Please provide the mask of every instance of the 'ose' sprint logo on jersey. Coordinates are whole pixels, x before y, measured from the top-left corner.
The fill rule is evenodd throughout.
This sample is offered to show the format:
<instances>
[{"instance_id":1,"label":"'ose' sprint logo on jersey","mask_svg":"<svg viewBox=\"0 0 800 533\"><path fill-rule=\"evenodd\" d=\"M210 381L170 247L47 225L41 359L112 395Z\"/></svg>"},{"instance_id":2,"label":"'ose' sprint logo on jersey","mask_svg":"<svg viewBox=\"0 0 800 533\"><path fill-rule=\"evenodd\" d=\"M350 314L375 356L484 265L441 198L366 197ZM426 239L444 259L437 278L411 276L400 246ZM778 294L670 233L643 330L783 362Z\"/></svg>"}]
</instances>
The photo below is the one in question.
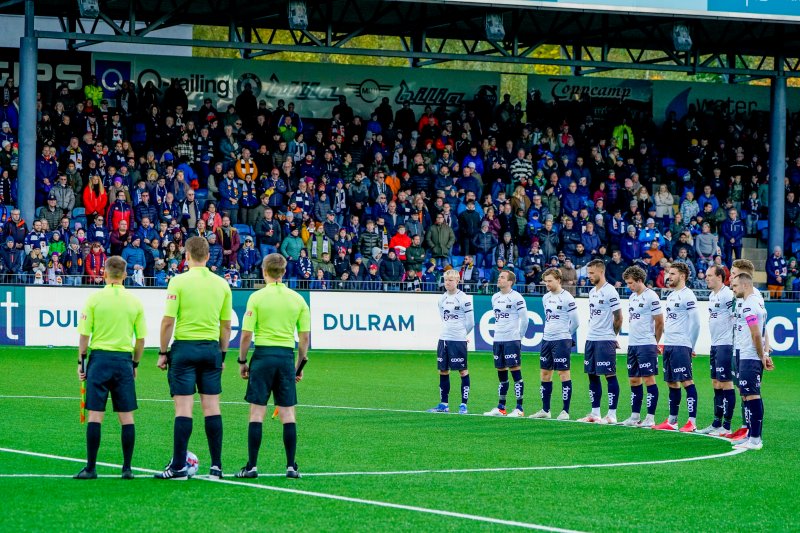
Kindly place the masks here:
<instances>
[{"instance_id":1,"label":"'ose' sprint logo on jersey","mask_svg":"<svg viewBox=\"0 0 800 533\"><path fill-rule=\"evenodd\" d=\"M510 313L504 312L498 309L494 309L495 320L502 319L507 319L510 317Z\"/></svg>"},{"instance_id":2,"label":"'ose' sprint logo on jersey","mask_svg":"<svg viewBox=\"0 0 800 533\"><path fill-rule=\"evenodd\" d=\"M597 316L601 315L602 311L599 309L595 309L594 303L589 305L590 311L590 316Z\"/></svg>"},{"instance_id":3,"label":"'ose' sprint logo on jersey","mask_svg":"<svg viewBox=\"0 0 800 533\"><path fill-rule=\"evenodd\" d=\"M453 320L457 320L459 319L459 315L455 313L451 313L450 311L445 309L443 313L442 319L445 321Z\"/></svg>"}]
</instances>

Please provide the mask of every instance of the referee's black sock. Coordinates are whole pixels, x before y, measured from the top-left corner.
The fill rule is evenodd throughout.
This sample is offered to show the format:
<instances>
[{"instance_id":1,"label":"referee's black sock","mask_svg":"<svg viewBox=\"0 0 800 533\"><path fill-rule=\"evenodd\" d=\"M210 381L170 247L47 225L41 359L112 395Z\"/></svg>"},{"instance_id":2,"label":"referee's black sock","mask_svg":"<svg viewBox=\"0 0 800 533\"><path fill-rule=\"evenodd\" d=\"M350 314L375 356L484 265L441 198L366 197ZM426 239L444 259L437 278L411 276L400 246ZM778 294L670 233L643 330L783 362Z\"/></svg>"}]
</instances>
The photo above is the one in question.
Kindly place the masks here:
<instances>
[{"instance_id":1,"label":"referee's black sock","mask_svg":"<svg viewBox=\"0 0 800 533\"><path fill-rule=\"evenodd\" d=\"M205 430L208 441L211 458L211 466L222 468L221 457L223 430L221 415L213 415L205 417Z\"/></svg>"},{"instance_id":2,"label":"referee's black sock","mask_svg":"<svg viewBox=\"0 0 800 533\"><path fill-rule=\"evenodd\" d=\"M262 440L262 435L263 423L259 422L250 422L248 429L248 456L249 458L247 468L256 468L258 456Z\"/></svg>"},{"instance_id":3,"label":"referee's black sock","mask_svg":"<svg viewBox=\"0 0 800 533\"><path fill-rule=\"evenodd\" d=\"M296 423L288 423L283 425L283 440L286 453L287 463L287 467L294 467L296 451L297 440Z\"/></svg>"},{"instance_id":4,"label":"referee's black sock","mask_svg":"<svg viewBox=\"0 0 800 533\"><path fill-rule=\"evenodd\" d=\"M88 422L86 431L87 449L87 463L86 468L89 470L95 470L97 457L101 439L101 424L97 422Z\"/></svg>"},{"instance_id":5,"label":"referee's black sock","mask_svg":"<svg viewBox=\"0 0 800 533\"><path fill-rule=\"evenodd\" d=\"M188 444L192 431L193 421L191 417L185 417L177 416L174 421L174 443L172 463L173 470L180 470L184 468L186 459Z\"/></svg>"},{"instance_id":6,"label":"referee's black sock","mask_svg":"<svg viewBox=\"0 0 800 533\"><path fill-rule=\"evenodd\" d=\"M123 455L123 463L122 470L129 470L131 467L132 458L135 442L135 424L127 424L121 426L121 439Z\"/></svg>"}]
</instances>

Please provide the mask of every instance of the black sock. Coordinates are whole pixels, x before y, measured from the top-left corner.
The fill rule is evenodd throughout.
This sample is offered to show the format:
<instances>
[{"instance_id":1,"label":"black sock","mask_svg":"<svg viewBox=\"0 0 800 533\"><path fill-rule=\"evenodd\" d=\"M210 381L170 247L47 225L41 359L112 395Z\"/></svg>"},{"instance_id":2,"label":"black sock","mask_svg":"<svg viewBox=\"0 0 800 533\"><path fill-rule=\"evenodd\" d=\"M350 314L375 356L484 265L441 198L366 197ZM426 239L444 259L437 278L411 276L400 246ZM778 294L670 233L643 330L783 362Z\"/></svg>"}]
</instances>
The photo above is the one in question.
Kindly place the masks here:
<instances>
[{"instance_id":1,"label":"black sock","mask_svg":"<svg viewBox=\"0 0 800 533\"><path fill-rule=\"evenodd\" d=\"M461 387L462 397L461 401L463 404L467 404L469 398L470 386L470 375L466 375L461 377Z\"/></svg>"},{"instance_id":2,"label":"black sock","mask_svg":"<svg viewBox=\"0 0 800 533\"><path fill-rule=\"evenodd\" d=\"M731 428L731 423L735 408L736 402L736 395L733 389L723 390L723 427L729 431Z\"/></svg>"},{"instance_id":3,"label":"black sock","mask_svg":"<svg viewBox=\"0 0 800 533\"><path fill-rule=\"evenodd\" d=\"M88 422L86 431L87 451L87 463L86 468L89 470L95 470L97 457L101 439L101 424L96 422Z\"/></svg>"},{"instance_id":4,"label":"black sock","mask_svg":"<svg viewBox=\"0 0 800 533\"><path fill-rule=\"evenodd\" d=\"M132 457L134 449L135 439L135 424L127 424L121 426L121 439L123 455L123 470L129 470L131 467Z\"/></svg>"},{"instance_id":5,"label":"black sock","mask_svg":"<svg viewBox=\"0 0 800 533\"><path fill-rule=\"evenodd\" d=\"M553 385L552 381L548 382L542 381L540 387L540 392L542 403L542 410L546 412L550 412L552 391Z\"/></svg>"},{"instance_id":6,"label":"black sock","mask_svg":"<svg viewBox=\"0 0 800 533\"><path fill-rule=\"evenodd\" d=\"M448 375L440 374L439 378L440 380L440 402L445 404L449 404L450 380L450 376Z\"/></svg>"},{"instance_id":7,"label":"black sock","mask_svg":"<svg viewBox=\"0 0 800 533\"><path fill-rule=\"evenodd\" d=\"M205 417L205 430L208 442L211 459L211 466L222 468L221 457L223 430L221 415L213 415Z\"/></svg>"},{"instance_id":8,"label":"black sock","mask_svg":"<svg viewBox=\"0 0 800 533\"><path fill-rule=\"evenodd\" d=\"M516 407L521 411L523 410L524 388L524 381L522 377L521 369L516 370L511 371L512 378L514 382L514 387L516 399Z\"/></svg>"},{"instance_id":9,"label":"black sock","mask_svg":"<svg viewBox=\"0 0 800 533\"><path fill-rule=\"evenodd\" d=\"M248 456L249 458L247 466L249 468L256 468L258 456L262 440L262 434L263 424L260 422L250 422L248 429Z\"/></svg>"},{"instance_id":10,"label":"black sock","mask_svg":"<svg viewBox=\"0 0 800 533\"><path fill-rule=\"evenodd\" d=\"M657 384L647 385L647 398L646 396L647 414L655 416L659 397L659 390Z\"/></svg>"},{"instance_id":11,"label":"black sock","mask_svg":"<svg viewBox=\"0 0 800 533\"><path fill-rule=\"evenodd\" d=\"M721 427L722 423L723 413L723 395L724 391L721 389L714 389L714 419L712 425L713 427L717 428Z\"/></svg>"},{"instance_id":12,"label":"black sock","mask_svg":"<svg viewBox=\"0 0 800 533\"><path fill-rule=\"evenodd\" d=\"M296 423L288 423L283 425L283 438L287 461L287 467L295 467L295 459L297 440Z\"/></svg>"},{"instance_id":13,"label":"black sock","mask_svg":"<svg viewBox=\"0 0 800 533\"><path fill-rule=\"evenodd\" d=\"M173 470L180 470L185 467L185 463L189 441L192 431L193 422L191 417L183 417L179 416L174 418L174 442L172 464Z\"/></svg>"}]
</instances>

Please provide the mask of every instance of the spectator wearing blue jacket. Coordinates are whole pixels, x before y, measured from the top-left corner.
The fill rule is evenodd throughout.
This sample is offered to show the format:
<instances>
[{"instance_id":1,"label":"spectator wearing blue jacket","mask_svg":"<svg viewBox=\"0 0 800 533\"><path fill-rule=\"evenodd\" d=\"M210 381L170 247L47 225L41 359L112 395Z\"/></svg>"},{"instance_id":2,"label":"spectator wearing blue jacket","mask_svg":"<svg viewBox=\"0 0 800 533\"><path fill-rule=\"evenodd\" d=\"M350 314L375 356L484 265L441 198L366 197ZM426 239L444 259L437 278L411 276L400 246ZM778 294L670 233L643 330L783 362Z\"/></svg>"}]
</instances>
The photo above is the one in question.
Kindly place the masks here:
<instances>
[{"instance_id":1,"label":"spectator wearing blue jacket","mask_svg":"<svg viewBox=\"0 0 800 533\"><path fill-rule=\"evenodd\" d=\"M268 202L269 207L277 208L281 208L284 206L287 189L286 183L282 180L278 169L273 169L270 174L270 175L262 184L263 189L262 193L266 193L269 197Z\"/></svg>"},{"instance_id":2,"label":"spectator wearing blue jacket","mask_svg":"<svg viewBox=\"0 0 800 533\"><path fill-rule=\"evenodd\" d=\"M220 276L223 276L222 264L223 260L223 250L222 246L218 244L216 234L212 234L208 236L209 248L209 259L207 262L207 266L211 271Z\"/></svg>"},{"instance_id":3,"label":"spectator wearing blue jacket","mask_svg":"<svg viewBox=\"0 0 800 533\"><path fill-rule=\"evenodd\" d=\"M261 276L260 268L262 257L258 249L254 248L254 239L248 234L244 240L244 246L238 251L237 258L240 273L244 279L255 279Z\"/></svg>"},{"instance_id":4,"label":"spectator wearing blue jacket","mask_svg":"<svg viewBox=\"0 0 800 533\"><path fill-rule=\"evenodd\" d=\"M716 212L716 210L720 207L720 203L716 196L712 192L711 185L706 185L703 190L703 192L696 200L702 212L706 203L710 203L712 206L712 212Z\"/></svg>"},{"instance_id":5,"label":"spectator wearing blue jacket","mask_svg":"<svg viewBox=\"0 0 800 533\"><path fill-rule=\"evenodd\" d=\"M242 183L236 178L234 170L232 168L227 171L225 178L218 185L220 197L219 210L224 213L228 213L232 226L238 223L239 204L242 196Z\"/></svg>"},{"instance_id":6,"label":"spectator wearing blue jacket","mask_svg":"<svg viewBox=\"0 0 800 533\"><path fill-rule=\"evenodd\" d=\"M477 172L480 174L471 164L462 168L462 177L457 180L456 186L460 194L467 195L467 193L472 192L475 198L481 198L482 187L481 183L472 173Z\"/></svg>"},{"instance_id":7,"label":"spectator wearing blue jacket","mask_svg":"<svg viewBox=\"0 0 800 533\"><path fill-rule=\"evenodd\" d=\"M574 181L569 184L569 186L562 198L562 205L563 213L573 218L577 218L579 211L585 205L577 191L577 185Z\"/></svg>"},{"instance_id":8,"label":"spectator wearing blue jacket","mask_svg":"<svg viewBox=\"0 0 800 533\"><path fill-rule=\"evenodd\" d=\"M633 261L640 258L642 254L642 242L637 239L635 226L631 224L628 226L626 235L621 238L620 245L620 250L624 261L628 264L633 264Z\"/></svg>"},{"instance_id":9,"label":"spectator wearing blue jacket","mask_svg":"<svg viewBox=\"0 0 800 533\"><path fill-rule=\"evenodd\" d=\"M735 208L731 208L728 212L729 218L722 223L720 233L724 259L729 267L734 259L733 256L737 259L741 258L742 248L742 240L745 235L745 227L743 221L739 219L738 212Z\"/></svg>"},{"instance_id":10,"label":"spectator wearing blue jacket","mask_svg":"<svg viewBox=\"0 0 800 533\"><path fill-rule=\"evenodd\" d=\"M42 151L42 155L38 159L36 165L36 205L45 205L50 190L55 186L58 175L58 163L55 153L51 153L51 147L45 146Z\"/></svg>"},{"instance_id":11,"label":"spectator wearing blue jacket","mask_svg":"<svg viewBox=\"0 0 800 533\"><path fill-rule=\"evenodd\" d=\"M765 268L767 276L767 283L771 298L776 299L780 299L785 285L788 271L788 264L786 260L783 256L782 251L780 246L774 246L773 255L767 259Z\"/></svg>"},{"instance_id":12,"label":"spectator wearing blue jacket","mask_svg":"<svg viewBox=\"0 0 800 533\"><path fill-rule=\"evenodd\" d=\"M144 250L141 247L142 238L137 234L135 234L130 242L123 250L121 256L127 263L127 272L129 280L131 282L137 271L143 271L147 262Z\"/></svg>"},{"instance_id":13,"label":"spectator wearing blue jacket","mask_svg":"<svg viewBox=\"0 0 800 533\"><path fill-rule=\"evenodd\" d=\"M477 146L473 146L469 148L469 152L464 158L461 165L462 169L469 167L471 168L480 175L484 174L483 160L481 156L478 152Z\"/></svg>"},{"instance_id":14,"label":"spectator wearing blue jacket","mask_svg":"<svg viewBox=\"0 0 800 533\"><path fill-rule=\"evenodd\" d=\"M657 240L659 243L659 248L664 247L664 239L662 234L655 226L655 220L649 217L646 221L646 227L639 231L638 240L648 246L652 241Z\"/></svg>"}]
</instances>

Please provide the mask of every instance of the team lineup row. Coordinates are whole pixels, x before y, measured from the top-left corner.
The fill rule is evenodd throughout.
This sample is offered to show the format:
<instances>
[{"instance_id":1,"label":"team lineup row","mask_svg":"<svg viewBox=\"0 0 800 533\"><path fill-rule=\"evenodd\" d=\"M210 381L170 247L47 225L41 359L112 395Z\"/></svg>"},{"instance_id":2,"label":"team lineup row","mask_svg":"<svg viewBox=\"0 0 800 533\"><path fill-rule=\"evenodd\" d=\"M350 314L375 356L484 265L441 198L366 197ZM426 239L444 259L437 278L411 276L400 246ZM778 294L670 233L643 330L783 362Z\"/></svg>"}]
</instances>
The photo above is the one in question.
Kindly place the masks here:
<instances>
[{"instance_id":1,"label":"team lineup row","mask_svg":"<svg viewBox=\"0 0 800 533\"><path fill-rule=\"evenodd\" d=\"M694 293L685 285L690 273L685 265L678 262L667 267L669 292L664 306L654 291L645 285L646 273L639 267L630 267L622 275L631 293L627 301L629 329L627 368L631 394L631 416L620 423L626 426L707 434L730 438L735 448L762 449L761 434L764 410L760 387L763 371L773 369L766 331L766 311L763 298L753 284L754 265L748 260L736 260L730 272L730 288L725 283L725 270L714 266L706 274L710 291L708 323L712 340L710 359L711 381L714 392L714 421L708 428L697 430L698 397L693 370L694 351L702 322ZM591 285L583 372L588 375L591 412L579 422L617 425L617 410L620 391L616 365L617 338L623 323L623 304L615 288L605 281L605 263L593 260L586 267ZM557 420L569 420L572 391L570 357L580 320L573 295L561 288L561 271L551 268L542 275L548 291L543 297L545 324L540 356L542 408L529 418L551 418L552 376L557 371L562 385L563 408ZM499 382L497 406L484 415L492 416L523 417L524 384L521 367L521 340L529 326L525 299L512 288L516 280L513 272L502 272L498 280L498 292L491 298L495 319L493 354ZM458 272L446 272L444 278L446 291L438 301L442 328L437 351L437 361L440 378L440 403L429 412L449 412L450 371L458 371L461 377L460 414L468 413L470 378L467 366L467 337L475 325L471 300L458 289ZM668 386L669 417L658 425L654 419L660 394L656 379L659 372L658 355L662 355L663 377ZM741 395L742 428L730 432L736 402L734 379ZM606 377L608 406L607 416L601 416L602 376ZM684 389L689 420L679 428L678 417ZM507 412L506 403L510 387L509 374L514 385L515 408ZM646 403L646 417L640 414Z\"/></svg>"}]
</instances>

